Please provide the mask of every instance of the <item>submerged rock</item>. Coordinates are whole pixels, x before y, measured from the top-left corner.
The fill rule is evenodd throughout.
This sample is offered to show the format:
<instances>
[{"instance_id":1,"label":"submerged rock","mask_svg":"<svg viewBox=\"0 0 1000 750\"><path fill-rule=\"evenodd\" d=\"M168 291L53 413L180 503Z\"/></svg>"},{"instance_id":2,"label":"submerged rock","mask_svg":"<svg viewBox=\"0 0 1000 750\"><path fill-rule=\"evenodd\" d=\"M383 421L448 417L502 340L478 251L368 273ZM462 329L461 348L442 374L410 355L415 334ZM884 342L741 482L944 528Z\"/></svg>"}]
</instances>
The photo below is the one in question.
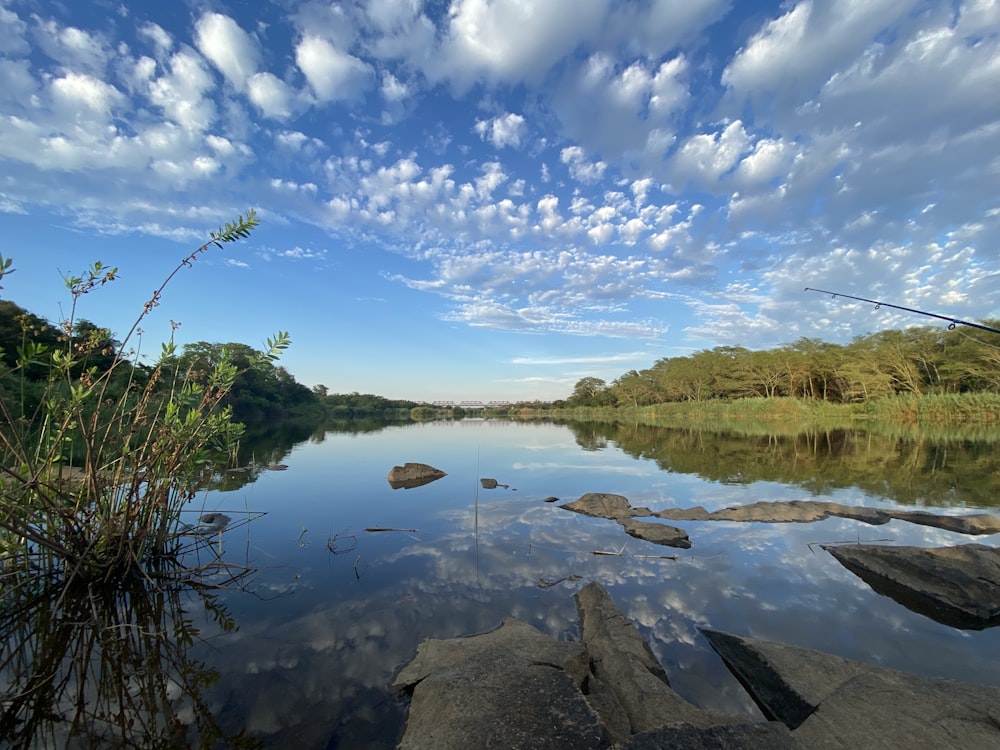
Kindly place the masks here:
<instances>
[{"instance_id":1,"label":"submerged rock","mask_svg":"<svg viewBox=\"0 0 1000 750\"><path fill-rule=\"evenodd\" d=\"M983 748L1000 746L1000 688L996 687L920 677L807 649L709 630L701 631L768 717L778 720L793 730L791 736L805 748L841 750L864 747L893 748Z\"/></svg>"},{"instance_id":2,"label":"submerged rock","mask_svg":"<svg viewBox=\"0 0 1000 750\"><path fill-rule=\"evenodd\" d=\"M852 519L873 525L883 525L895 519L972 535L1000 533L1000 518L986 513L956 516L936 514L928 512L870 508L823 501L795 501L763 501L709 512L700 506L689 508L671 508L652 513L655 517L677 521L728 521L782 523L796 522L805 523L818 521L830 517L840 517Z\"/></svg>"},{"instance_id":3,"label":"submerged rock","mask_svg":"<svg viewBox=\"0 0 1000 750\"><path fill-rule=\"evenodd\" d=\"M911 610L952 627L979 630L1000 625L1000 549L978 543L950 547L926 548L906 546L859 545L822 546L849 570L857 575L878 593L889 597Z\"/></svg>"},{"instance_id":4,"label":"submerged rock","mask_svg":"<svg viewBox=\"0 0 1000 750\"><path fill-rule=\"evenodd\" d=\"M407 489L424 485L446 476L445 472L424 463L408 462L401 466L394 466L387 475L388 482L393 489Z\"/></svg>"},{"instance_id":5,"label":"submerged rock","mask_svg":"<svg viewBox=\"0 0 1000 750\"><path fill-rule=\"evenodd\" d=\"M675 693L640 632L616 607L601 585L591 582L576 595L582 626L582 642L558 642L525 623L508 617L497 630L475 636L445 640L429 639L419 646L416 657L399 672L393 686L413 692L401 750L465 748L607 748L667 724L682 721L694 728L738 721L699 710ZM637 744L636 749L653 745Z\"/></svg>"},{"instance_id":6,"label":"submerged rock","mask_svg":"<svg viewBox=\"0 0 1000 750\"><path fill-rule=\"evenodd\" d=\"M448 750L460 748L510 748L651 750L669 747L680 750L850 750L867 746L887 749L1000 747L1000 687L924 678L807 649L710 630L701 631L768 718L762 723L704 711L677 694L636 626L626 618L599 584L591 582L575 595L581 624L581 642L555 641L527 624L509 617L493 632L462 638L423 641L414 659L400 670L393 686L413 694L400 749L405 750Z\"/></svg>"},{"instance_id":7,"label":"submerged rock","mask_svg":"<svg viewBox=\"0 0 1000 750\"><path fill-rule=\"evenodd\" d=\"M654 522L636 521L637 517L650 517L656 515L646 508L633 508L628 499L621 495L604 493L587 493L577 500L564 504L559 507L585 515L613 520L619 523L630 536L658 544L682 548L691 548L687 532L676 527Z\"/></svg>"}]
</instances>

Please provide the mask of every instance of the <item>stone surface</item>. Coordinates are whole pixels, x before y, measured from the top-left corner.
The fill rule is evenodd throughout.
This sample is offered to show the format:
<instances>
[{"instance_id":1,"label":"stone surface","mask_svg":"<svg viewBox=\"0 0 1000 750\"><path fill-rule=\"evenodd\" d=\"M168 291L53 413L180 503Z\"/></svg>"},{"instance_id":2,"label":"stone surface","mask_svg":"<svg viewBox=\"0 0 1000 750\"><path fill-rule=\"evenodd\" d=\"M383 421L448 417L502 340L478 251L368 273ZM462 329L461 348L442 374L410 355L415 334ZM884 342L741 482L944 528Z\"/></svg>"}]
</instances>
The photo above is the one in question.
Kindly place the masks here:
<instances>
[{"instance_id":1,"label":"stone surface","mask_svg":"<svg viewBox=\"0 0 1000 750\"><path fill-rule=\"evenodd\" d=\"M619 518L618 522L630 536L663 545L686 549L692 546L686 531L676 527L661 523L636 520L632 518Z\"/></svg>"},{"instance_id":2,"label":"stone surface","mask_svg":"<svg viewBox=\"0 0 1000 750\"><path fill-rule=\"evenodd\" d=\"M972 535L1000 533L1000 518L986 513L955 516L935 514L924 511L912 511L870 508L823 501L796 501L773 502L763 501L709 512L700 506L689 508L670 508L653 513L656 517L676 521L731 521L781 523L796 522L805 523L818 521L832 516L852 519L873 525L883 525L894 519Z\"/></svg>"},{"instance_id":3,"label":"stone surface","mask_svg":"<svg viewBox=\"0 0 1000 750\"><path fill-rule=\"evenodd\" d=\"M1000 747L1000 688L916 676L797 647L708 630L701 631L765 712L793 728L792 736L804 747L820 750L844 750L856 748L977 748Z\"/></svg>"},{"instance_id":4,"label":"stone surface","mask_svg":"<svg viewBox=\"0 0 1000 750\"><path fill-rule=\"evenodd\" d=\"M392 489L407 489L424 485L446 476L445 472L424 463L408 462L401 466L395 466L388 472L387 479Z\"/></svg>"},{"instance_id":5,"label":"stone surface","mask_svg":"<svg viewBox=\"0 0 1000 750\"><path fill-rule=\"evenodd\" d=\"M669 724L683 722L685 742L671 747L710 747L697 737L696 730L740 720L702 711L676 694L638 629L617 608L601 585L591 582L576 595L581 621L582 642L558 642L520 621L508 617L497 630L471 637L423 641L414 659L402 668L392 685L413 694L405 731L399 747L405 750L467 748L607 748ZM638 739L645 743L635 748L652 747L653 735Z\"/></svg>"},{"instance_id":6,"label":"stone surface","mask_svg":"<svg viewBox=\"0 0 1000 750\"><path fill-rule=\"evenodd\" d=\"M639 629L620 612L602 586L591 582L575 595L581 622L581 642L557 642L523 622L508 617L495 631L475 636L422 642L414 659L399 672L393 686L413 693L401 747L405 750L476 748L512 748L650 750L657 748L733 750L853 750L857 748L1000 748L1000 688L925 678L798 647L709 630L702 632L771 721L760 723L704 712L675 693Z\"/></svg>"},{"instance_id":7,"label":"stone surface","mask_svg":"<svg viewBox=\"0 0 1000 750\"><path fill-rule=\"evenodd\" d=\"M613 520L621 518L646 517L651 516L652 512L645 508L633 508L627 498L621 495L605 493L587 493L576 500L559 506L559 507L589 516Z\"/></svg>"},{"instance_id":8,"label":"stone surface","mask_svg":"<svg viewBox=\"0 0 1000 750\"><path fill-rule=\"evenodd\" d=\"M582 644L557 642L527 624L508 617L497 630L482 635L446 640L427 640L419 646L417 656L398 674L393 686L412 690L412 699L400 750L446 750L463 748L606 748L610 744L606 731L578 688L587 674L587 658Z\"/></svg>"},{"instance_id":9,"label":"stone surface","mask_svg":"<svg viewBox=\"0 0 1000 750\"><path fill-rule=\"evenodd\" d=\"M662 750L679 748L683 750L806 750L806 746L799 743L786 726L777 722L722 725L704 728L684 723L672 724L635 735L615 747L619 750Z\"/></svg>"},{"instance_id":10,"label":"stone surface","mask_svg":"<svg viewBox=\"0 0 1000 750\"><path fill-rule=\"evenodd\" d=\"M587 493L575 501L563 504L559 507L585 515L613 520L619 523L630 536L659 544L681 548L691 548L687 532L676 527L661 523L635 520L640 517L650 517L654 515L648 508L633 508L629 500L622 495L603 493Z\"/></svg>"},{"instance_id":11,"label":"stone surface","mask_svg":"<svg viewBox=\"0 0 1000 750\"><path fill-rule=\"evenodd\" d=\"M967 629L981 629L1000 625L1000 549L980 544L966 544L951 547L925 548L906 546L860 545L822 545L824 549L879 593L890 597L911 610L952 627Z\"/></svg>"}]
</instances>

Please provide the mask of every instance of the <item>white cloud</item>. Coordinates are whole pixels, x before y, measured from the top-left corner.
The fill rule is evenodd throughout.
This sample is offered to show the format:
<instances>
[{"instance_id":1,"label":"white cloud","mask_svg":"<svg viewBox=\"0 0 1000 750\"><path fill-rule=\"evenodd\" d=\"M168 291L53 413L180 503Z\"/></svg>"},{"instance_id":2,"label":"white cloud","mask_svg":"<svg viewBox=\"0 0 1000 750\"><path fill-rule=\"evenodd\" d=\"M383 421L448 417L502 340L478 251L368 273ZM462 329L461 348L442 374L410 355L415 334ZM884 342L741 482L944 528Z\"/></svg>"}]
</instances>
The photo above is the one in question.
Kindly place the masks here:
<instances>
[{"instance_id":1,"label":"white cloud","mask_svg":"<svg viewBox=\"0 0 1000 750\"><path fill-rule=\"evenodd\" d=\"M173 39L171 35L160 26L152 22L148 22L139 27L139 34L153 42L154 45L157 49L158 53L163 54L169 52L173 45Z\"/></svg>"},{"instance_id":2,"label":"white cloud","mask_svg":"<svg viewBox=\"0 0 1000 750\"><path fill-rule=\"evenodd\" d=\"M196 36L195 41L199 50L223 75L237 91L245 91L248 79L257 72L259 61L259 51L256 41L248 34L230 17L215 12L206 12L198 20L195 26Z\"/></svg>"},{"instance_id":3,"label":"white cloud","mask_svg":"<svg viewBox=\"0 0 1000 750\"><path fill-rule=\"evenodd\" d=\"M553 94L552 107L567 135L587 151L610 163L626 168L637 167L644 172L661 168L664 155L673 141L676 128L675 117L689 98L686 81L689 65L682 55L653 66L638 61L623 67L607 53L596 53L566 75Z\"/></svg>"},{"instance_id":4,"label":"white cloud","mask_svg":"<svg viewBox=\"0 0 1000 750\"><path fill-rule=\"evenodd\" d=\"M247 82L248 92L248 99L266 116L281 120L289 118L293 113L296 94L291 88L280 79L268 72L263 72L252 75Z\"/></svg>"},{"instance_id":5,"label":"white cloud","mask_svg":"<svg viewBox=\"0 0 1000 750\"><path fill-rule=\"evenodd\" d=\"M488 120L477 120L474 129L477 134L484 140L488 140L494 147L498 149L506 146L519 147L526 131L525 120L523 116L511 112Z\"/></svg>"},{"instance_id":6,"label":"white cloud","mask_svg":"<svg viewBox=\"0 0 1000 750\"><path fill-rule=\"evenodd\" d=\"M30 45L26 39L27 25L15 12L0 5L0 53L7 55L16 55L27 54L30 50Z\"/></svg>"},{"instance_id":7,"label":"white cloud","mask_svg":"<svg viewBox=\"0 0 1000 750\"><path fill-rule=\"evenodd\" d=\"M107 65L111 52L106 42L98 35L73 26L63 26L53 20L43 20L36 17L36 23L34 36L41 50L52 59L67 66L81 69L94 74L101 74Z\"/></svg>"},{"instance_id":8,"label":"white cloud","mask_svg":"<svg viewBox=\"0 0 1000 750\"><path fill-rule=\"evenodd\" d=\"M766 23L733 58L722 73L721 80L739 103L751 97L759 108L767 105L767 97L773 97L780 113L813 98L844 61L853 59L875 41L876 35L910 22L919 0L872 0L835 4L802 0L785 14Z\"/></svg>"},{"instance_id":9,"label":"white cloud","mask_svg":"<svg viewBox=\"0 0 1000 750\"><path fill-rule=\"evenodd\" d=\"M385 100L391 102L398 102L403 100L410 96L411 92L409 87L390 72L386 71L382 75L381 94Z\"/></svg>"},{"instance_id":10,"label":"white cloud","mask_svg":"<svg viewBox=\"0 0 1000 750\"><path fill-rule=\"evenodd\" d=\"M97 114L109 117L113 108L124 106L126 100L125 96L113 86L88 75L70 72L64 76L53 80L51 84L52 91L55 98L69 105L75 110L88 109Z\"/></svg>"},{"instance_id":11,"label":"white cloud","mask_svg":"<svg viewBox=\"0 0 1000 750\"><path fill-rule=\"evenodd\" d=\"M370 86L373 75L371 67L363 61L335 47L326 39L314 36L305 36L296 47L296 61L320 102L327 102L352 99Z\"/></svg>"},{"instance_id":12,"label":"white cloud","mask_svg":"<svg viewBox=\"0 0 1000 750\"><path fill-rule=\"evenodd\" d=\"M559 61L568 56L582 41L595 35L607 11L607 0L545 0L541 2L524 2L520 0L454 0L449 10L448 26L438 54L426 63L425 70L433 80L449 80L459 89L467 88L477 78L503 82L538 81Z\"/></svg>"},{"instance_id":13,"label":"white cloud","mask_svg":"<svg viewBox=\"0 0 1000 750\"><path fill-rule=\"evenodd\" d=\"M736 165L749 146L750 140L744 129L741 121L737 120L727 125L721 132L700 134L690 137L680 148L672 160L671 169L673 176L681 185L688 180L703 184L713 185Z\"/></svg>"},{"instance_id":14,"label":"white cloud","mask_svg":"<svg viewBox=\"0 0 1000 750\"><path fill-rule=\"evenodd\" d=\"M171 56L169 64L170 74L157 78L150 84L149 95L150 101L160 107L169 118L186 129L196 131L205 131L215 120L217 115L214 103L205 95L215 87L212 79L201 58L190 50L181 50Z\"/></svg>"},{"instance_id":15,"label":"white cloud","mask_svg":"<svg viewBox=\"0 0 1000 750\"><path fill-rule=\"evenodd\" d=\"M602 179L608 164L602 161L588 162L585 157L584 150L578 146L572 146L562 149L560 156L562 163L566 164L572 177L579 182L588 183L593 183Z\"/></svg>"}]
</instances>

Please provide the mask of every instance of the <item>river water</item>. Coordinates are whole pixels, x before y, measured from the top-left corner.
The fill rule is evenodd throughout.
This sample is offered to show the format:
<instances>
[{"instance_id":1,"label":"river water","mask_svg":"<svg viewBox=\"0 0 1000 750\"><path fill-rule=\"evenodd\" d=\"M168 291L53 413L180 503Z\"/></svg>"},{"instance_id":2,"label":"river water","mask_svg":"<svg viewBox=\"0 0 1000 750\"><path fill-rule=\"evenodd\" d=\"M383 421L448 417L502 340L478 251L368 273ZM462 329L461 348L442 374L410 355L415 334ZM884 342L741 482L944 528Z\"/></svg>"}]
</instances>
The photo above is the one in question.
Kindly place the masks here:
<instances>
[{"instance_id":1,"label":"river water","mask_svg":"<svg viewBox=\"0 0 1000 750\"><path fill-rule=\"evenodd\" d=\"M679 693L701 707L760 719L760 714L698 631L705 627L798 645L925 675L1000 685L1000 629L960 630L936 622L874 592L817 544L869 542L934 546L974 542L997 544L997 537L975 538L898 521L877 527L838 517L807 524L680 522L692 541L691 549L673 549L628 537L615 522L576 515L545 499L573 500L588 492L616 493L652 510L700 505L710 510L757 501L820 500L882 508L920 508L952 514L991 508L1000 475L995 442L986 439L871 435L860 432L814 432L790 438L761 434L718 434L639 427L466 420L406 425L358 433L318 430L296 444L269 444L254 460L281 466L230 477L196 499L197 512L223 512L234 520L220 540L222 555L255 569L244 590L219 594L239 629L225 634L197 611L190 614L202 635L188 655L219 675L203 696L208 709L226 731L242 729L268 746L307 748L393 747L402 730L406 703L388 687L395 673L426 637L445 638L493 629L505 616L517 617L558 638L574 638L579 631L572 592L591 580L603 584L624 613L640 627ZM410 461L429 463L448 475L422 487L393 490L385 479L390 467ZM481 477L494 478L507 488L483 489Z\"/></svg>"}]
</instances>

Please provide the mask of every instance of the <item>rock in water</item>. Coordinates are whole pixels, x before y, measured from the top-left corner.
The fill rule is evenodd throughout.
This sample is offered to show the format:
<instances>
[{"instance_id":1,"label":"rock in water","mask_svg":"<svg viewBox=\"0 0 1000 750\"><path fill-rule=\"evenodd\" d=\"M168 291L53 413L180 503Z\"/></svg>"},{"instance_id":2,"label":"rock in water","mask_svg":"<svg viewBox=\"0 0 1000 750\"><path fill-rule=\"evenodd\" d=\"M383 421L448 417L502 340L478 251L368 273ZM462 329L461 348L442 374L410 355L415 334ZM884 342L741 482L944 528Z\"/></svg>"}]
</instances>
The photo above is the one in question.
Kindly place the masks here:
<instances>
[{"instance_id":1,"label":"rock in water","mask_svg":"<svg viewBox=\"0 0 1000 750\"><path fill-rule=\"evenodd\" d=\"M408 462L401 466L394 466L387 475L387 479L392 489L407 489L424 485L446 476L445 472L424 463Z\"/></svg>"}]
</instances>

